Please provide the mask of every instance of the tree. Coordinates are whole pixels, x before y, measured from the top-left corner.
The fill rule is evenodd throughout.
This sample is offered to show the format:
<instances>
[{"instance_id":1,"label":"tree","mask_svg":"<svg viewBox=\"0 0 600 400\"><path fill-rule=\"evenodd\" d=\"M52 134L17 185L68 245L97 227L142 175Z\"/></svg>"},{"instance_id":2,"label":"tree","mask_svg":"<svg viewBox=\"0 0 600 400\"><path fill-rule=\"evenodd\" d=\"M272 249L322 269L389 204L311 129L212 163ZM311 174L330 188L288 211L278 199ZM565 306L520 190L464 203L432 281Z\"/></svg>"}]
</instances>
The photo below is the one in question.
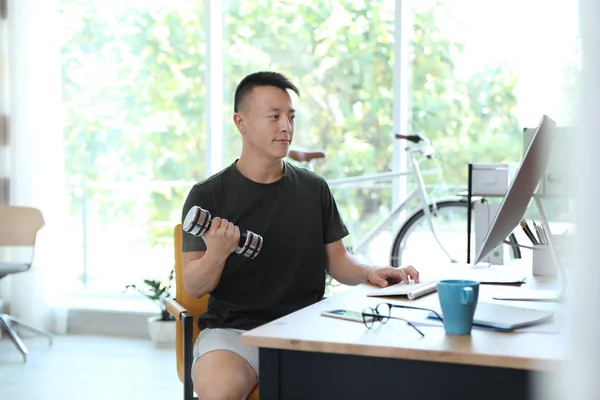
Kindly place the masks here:
<instances>
[{"instance_id":1,"label":"tree","mask_svg":"<svg viewBox=\"0 0 600 400\"><path fill-rule=\"evenodd\" d=\"M514 114L517 103L516 92L517 78L507 65L488 66L470 76L460 77L456 72L455 61L463 51L463 45L445 37L436 24L436 15L440 10L437 6L424 10L415 12L414 35L410 42L411 56L410 68L411 78L409 128L411 132L422 132L433 139L437 147L444 153L446 162L460 172L451 179L451 183L466 187L467 177L466 163L478 161L483 162L507 162L520 160L521 147L514 144L521 142L518 122Z\"/></svg>"},{"instance_id":2,"label":"tree","mask_svg":"<svg viewBox=\"0 0 600 400\"><path fill-rule=\"evenodd\" d=\"M392 171L392 129L394 38L394 13L389 2L319 2L313 3L253 2L234 2L226 20L227 54L227 77L236 77L226 81L226 93L233 93L234 85L246 74L255 70L269 68L287 72L305 94L299 101L301 112L296 135L302 143L323 148L331 155L318 171L328 179ZM410 90L409 131L426 133L442 152L450 170L458 170L458 174L447 176L451 185L466 186L468 161L486 161L493 162L519 160L520 149L513 144L519 140L518 124L513 112L516 105L516 77L504 66L489 67L463 79L456 77L455 59L461 55L464 46L446 37L435 22L442 5L438 4L415 9L413 32L410 42ZM354 228L371 226L378 221L381 205L390 205L390 193L376 188L361 188L336 193L347 220L361 219ZM239 137L231 126L227 140L239 143ZM260 19L247 16L261 15Z\"/></svg>"},{"instance_id":3,"label":"tree","mask_svg":"<svg viewBox=\"0 0 600 400\"><path fill-rule=\"evenodd\" d=\"M75 211L81 203L83 182L87 202L95 206L101 216L101 222L140 223L139 233L148 232L149 244L170 240L172 223L180 219L181 206L191 183L205 178L203 155L206 143L205 82L204 2L197 0L158 6L97 2L87 0L60 0L68 31L63 47L66 165L69 184L75 188L72 198ZM232 162L242 143L230 120L235 86L244 75L257 70L271 69L285 72L301 88L296 139L298 145L322 147L331 155L317 170L327 178L391 171L392 140L394 11L392 2L382 0L372 1L285 2L271 0L229 1L224 12L224 88L226 163ZM457 78L454 60L462 53L462 45L445 36L435 23L440 5L428 5L414 12L414 34L410 41L410 131L426 133L444 153L446 163L460 173L450 177L451 184L466 185L466 163L470 161L503 161L519 159L517 120L514 116L516 78L506 66L490 66L467 77ZM390 192L367 187L336 193L343 215L358 228L371 226L382 208L389 204ZM184 181L179 186L155 183L159 181ZM141 183L155 181L154 188Z\"/></svg>"},{"instance_id":4,"label":"tree","mask_svg":"<svg viewBox=\"0 0 600 400\"><path fill-rule=\"evenodd\" d=\"M65 143L67 151L66 167L69 185L74 188L73 205L78 207L84 195L106 222L114 220L148 224L138 232L150 232L150 238L170 235L170 227L155 225L154 221L176 221L181 215L176 206L190 188L151 182L181 180L190 182L202 179L205 174L203 158L206 139L204 104L205 91L204 74L205 45L201 39L204 8L202 2L179 2L171 6L138 8L131 6L83 0L61 0L62 12L66 18L69 35L62 48L63 68L63 94L66 111Z\"/></svg>"}]
</instances>

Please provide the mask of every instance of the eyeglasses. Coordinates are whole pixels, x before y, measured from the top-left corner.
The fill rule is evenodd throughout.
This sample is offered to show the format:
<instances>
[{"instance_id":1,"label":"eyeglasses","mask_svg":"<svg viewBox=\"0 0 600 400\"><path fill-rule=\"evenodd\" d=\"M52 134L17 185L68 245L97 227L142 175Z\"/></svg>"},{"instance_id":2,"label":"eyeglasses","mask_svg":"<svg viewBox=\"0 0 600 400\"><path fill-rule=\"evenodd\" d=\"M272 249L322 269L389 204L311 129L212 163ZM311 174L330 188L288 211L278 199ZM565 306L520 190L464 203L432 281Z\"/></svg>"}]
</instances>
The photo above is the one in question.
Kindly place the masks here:
<instances>
[{"instance_id":1,"label":"eyeglasses","mask_svg":"<svg viewBox=\"0 0 600 400\"><path fill-rule=\"evenodd\" d=\"M392 317L388 315L383 315L377 311L377 308L368 307L363 310L362 314L363 322L368 329L372 328L375 321L382 322L380 323L384 324L390 319L401 320L405 322L410 326L423 337L425 336L418 328L409 321L403 318L397 317Z\"/></svg>"},{"instance_id":2,"label":"eyeglasses","mask_svg":"<svg viewBox=\"0 0 600 400\"><path fill-rule=\"evenodd\" d=\"M369 307L365 308L362 313L363 322L368 329L372 328L376 321L385 324L390 319L402 320L413 328L423 337L425 336L418 328L409 321L403 318L391 316L391 308L398 308L412 309L428 311L433 313L443 322L442 318L435 310L421 307L391 304L389 303L380 303L375 308Z\"/></svg>"},{"instance_id":3,"label":"eyeglasses","mask_svg":"<svg viewBox=\"0 0 600 400\"><path fill-rule=\"evenodd\" d=\"M421 307L412 306L395 304L387 303L381 303L377 305L376 310L378 312L381 314L391 316L391 308L398 308L411 309L427 311L431 312L436 315L437 318L443 323L443 319L439 313L432 309Z\"/></svg>"}]
</instances>

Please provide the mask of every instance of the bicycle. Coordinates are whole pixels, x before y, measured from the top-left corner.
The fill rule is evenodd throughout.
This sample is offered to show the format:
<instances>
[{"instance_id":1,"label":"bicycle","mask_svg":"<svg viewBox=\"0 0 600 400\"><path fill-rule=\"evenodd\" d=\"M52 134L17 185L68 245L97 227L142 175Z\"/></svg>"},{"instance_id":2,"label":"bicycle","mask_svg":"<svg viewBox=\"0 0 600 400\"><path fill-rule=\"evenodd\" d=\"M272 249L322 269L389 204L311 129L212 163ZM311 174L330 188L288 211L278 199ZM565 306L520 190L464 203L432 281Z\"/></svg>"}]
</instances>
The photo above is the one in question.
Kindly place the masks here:
<instances>
[{"instance_id":1,"label":"bicycle","mask_svg":"<svg viewBox=\"0 0 600 400\"><path fill-rule=\"evenodd\" d=\"M391 223L397 219L403 211L414 210L401 224L394 238L390 253L390 264L394 267L411 264L421 265L425 262L439 262L444 258L452 263L467 263L467 216L469 204L464 197L456 196L435 199L427 192L420 166L421 158L432 160L437 151L428 138L422 135L405 135L395 134L396 139L407 140L408 144L405 149L409 156L409 169L404 172L389 172L355 177L327 180L329 186L333 187L367 181L373 181L404 176L414 179L416 185L406 196L403 202L395 207L382 221L355 246L353 253L362 254L373 240ZM290 157L297 161L307 163L309 169L314 171L313 160L327 157L323 151L310 151L290 150ZM512 244L510 250L512 258L519 258L516 238L512 234L509 240ZM483 197L471 201L471 208L476 201L485 202ZM472 260L475 247L472 242L470 247ZM416 209L410 206L418 200ZM430 242L433 238L435 247Z\"/></svg>"}]
</instances>

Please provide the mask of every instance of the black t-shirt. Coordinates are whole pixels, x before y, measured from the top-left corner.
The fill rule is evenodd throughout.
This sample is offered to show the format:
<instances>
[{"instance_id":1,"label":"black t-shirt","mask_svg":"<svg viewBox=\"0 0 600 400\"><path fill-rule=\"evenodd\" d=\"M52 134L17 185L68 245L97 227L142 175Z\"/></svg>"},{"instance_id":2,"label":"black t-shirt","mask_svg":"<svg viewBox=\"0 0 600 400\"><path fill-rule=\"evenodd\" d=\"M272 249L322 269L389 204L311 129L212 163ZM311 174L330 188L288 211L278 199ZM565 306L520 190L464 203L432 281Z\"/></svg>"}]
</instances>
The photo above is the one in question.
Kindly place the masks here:
<instances>
[{"instance_id":1,"label":"black t-shirt","mask_svg":"<svg viewBox=\"0 0 600 400\"><path fill-rule=\"evenodd\" d=\"M284 162L284 176L276 182L265 184L255 182L242 175L235 166L237 161L224 170L193 186L183 206L182 222L191 206L199 206L209 211L211 216L224 218L238 226L241 233L248 229L262 236L264 241L261 251L253 260L234 253L227 258L219 283L210 294L207 312L199 317L199 328L222 328L251 329L314 303L322 298L325 288L325 272L327 265L325 245L341 239L349 234L340 216L334 199L325 180L308 170ZM206 251L205 241L184 231L182 251Z\"/></svg>"}]
</instances>

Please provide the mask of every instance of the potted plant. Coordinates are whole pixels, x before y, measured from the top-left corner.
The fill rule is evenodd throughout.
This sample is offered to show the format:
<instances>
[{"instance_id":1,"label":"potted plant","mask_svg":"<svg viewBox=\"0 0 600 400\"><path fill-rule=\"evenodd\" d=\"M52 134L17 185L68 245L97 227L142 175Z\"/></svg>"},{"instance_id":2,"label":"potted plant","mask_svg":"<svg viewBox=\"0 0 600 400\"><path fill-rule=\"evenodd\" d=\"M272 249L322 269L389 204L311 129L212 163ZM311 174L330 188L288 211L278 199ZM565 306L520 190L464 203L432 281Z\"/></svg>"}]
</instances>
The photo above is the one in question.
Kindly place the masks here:
<instances>
[{"instance_id":1,"label":"potted plant","mask_svg":"<svg viewBox=\"0 0 600 400\"><path fill-rule=\"evenodd\" d=\"M168 312L166 306L167 300L171 298L172 296L170 291L173 283L174 269L172 269L166 281L162 281L153 279L143 279L144 287L139 287L135 284L126 285L125 290L131 289L136 291L157 304L160 309L160 315L155 315L148 318L148 329L150 337L157 346L175 344L176 332L176 327L175 320Z\"/></svg>"}]
</instances>

